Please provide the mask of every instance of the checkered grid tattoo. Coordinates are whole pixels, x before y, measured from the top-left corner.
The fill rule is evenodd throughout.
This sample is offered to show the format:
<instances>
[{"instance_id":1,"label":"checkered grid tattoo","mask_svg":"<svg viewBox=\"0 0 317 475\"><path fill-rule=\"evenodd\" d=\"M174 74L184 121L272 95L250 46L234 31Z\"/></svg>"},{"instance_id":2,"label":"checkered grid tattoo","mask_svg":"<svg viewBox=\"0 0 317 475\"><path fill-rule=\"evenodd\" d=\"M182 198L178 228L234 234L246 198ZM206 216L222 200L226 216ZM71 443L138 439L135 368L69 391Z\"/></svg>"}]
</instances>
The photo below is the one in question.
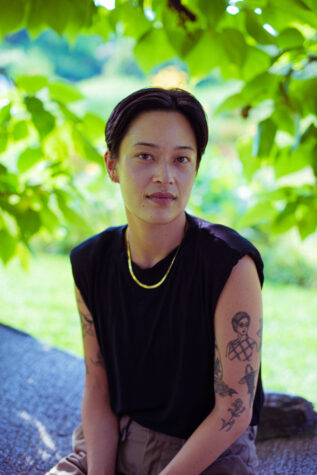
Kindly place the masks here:
<instances>
[{"instance_id":1,"label":"checkered grid tattoo","mask_svg":"<svg viewBox=\"0 0 317 475\"><path fill-rule=\"evenodd\" d=\"M248 335L246 338L242 340L236 339L230 342L228 346L228 350L227 355L231 361L236 358L237 358L241 361L250 361L251 358L253 353L254 346L256 346L256 342L251 338Z\"/></svg>"}]
</instances>

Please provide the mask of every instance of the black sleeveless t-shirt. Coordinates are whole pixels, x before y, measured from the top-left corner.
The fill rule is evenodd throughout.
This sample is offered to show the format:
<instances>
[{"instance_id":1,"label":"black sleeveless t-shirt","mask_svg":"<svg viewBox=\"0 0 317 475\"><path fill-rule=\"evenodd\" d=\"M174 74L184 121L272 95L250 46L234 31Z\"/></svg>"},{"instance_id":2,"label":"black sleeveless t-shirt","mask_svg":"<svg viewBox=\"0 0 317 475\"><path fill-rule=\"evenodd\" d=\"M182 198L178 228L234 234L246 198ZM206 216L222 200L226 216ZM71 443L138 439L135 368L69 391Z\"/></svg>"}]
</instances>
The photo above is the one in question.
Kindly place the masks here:
<instances>
[{"instance_id":1,"label":"black sleeveless t-shirt","mask_svg":"<svg viewBox=\"0 0 317 475\"><path fill-rule=\"evenodd\" d=\"M181 438L188 438L196 428L213 409L215 400L213 379L214 351L213 319L216 305L221 292L235 264L247 253L255 262L261 286L263 282L263 265L259 252L250 242L228 227L211 223L186 214L188 225L187 231L169 275L162 285L155 289L144 289L134 282L129 272L124 238L126 226L109 228L85 241L71 251L71 260L74 279L93 318L100 349L105 361L112 410L117 415L127 414L140 424L150 429ZM142 269L133 263L133 271L142 283L150 284L158 282L165 273L174 255L175 250L151 269ZM260 373L254 401L251 425L257 425L264 398Z\"/></svg>"}]
</instances>

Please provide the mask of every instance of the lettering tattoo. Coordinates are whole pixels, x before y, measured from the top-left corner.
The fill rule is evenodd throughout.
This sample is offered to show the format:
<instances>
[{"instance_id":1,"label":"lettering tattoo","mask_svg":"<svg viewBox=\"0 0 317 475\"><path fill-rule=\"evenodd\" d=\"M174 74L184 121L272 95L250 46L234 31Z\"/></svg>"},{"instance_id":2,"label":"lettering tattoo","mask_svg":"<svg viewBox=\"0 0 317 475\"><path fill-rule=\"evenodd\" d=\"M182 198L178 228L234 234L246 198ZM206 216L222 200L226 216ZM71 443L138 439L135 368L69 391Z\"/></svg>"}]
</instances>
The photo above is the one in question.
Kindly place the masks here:
<instances>
[{"instance_id":1,"label":"lettering tattoo","mask_svg":"<svg viewBox=\"0 0 317 475\"><path fill-rule=\"evenodd\" d=\"M237 418L244 412L246 408L243 405L243 401L239 398L232 402L232 407L227 409L227 410L230 414L230 416L228 420L226 420L222 418L222 425L220 429L221 430L225 429L227 433L229 431L230 431L235 423Z\"/></svg>"},{"instance_id":2,"label":"lettering tattoo","mask_svg":"<svg viewBox=\"0 0 317 475\"><path fill-rule=\"evenodd\" d=\"M245 369L245 375L244 377L240 379L239 384L246 384L248 388L248 393L250 396L249 402L249 406L251 409L253 401L255 390L255 384L256 378L258 371L253 369L252 365L248 363Z\"/></svg>"},{"instance_id":3,"label":"lettering tattoo","mask_svg":"<svg viewBox=\"0 0 317 475\"><path fill-rule=\"evenodd\" d=\"M104 359L100 350L99 350L97 355L97 359L95 361L94 359L90 357L90 359L91 363L95 365L96 366L100 366L104 367L105 366L104 361Z\"/></svg>"},{"instance_id":4,"label":"lettering tattoo","mask_svg":"<svg viewBox=\"0 0 317 475\"><path fill-rule=\"evenodd\" d=\"M232 397L233 394L239 394L234 389L229 387L223 380L223 371L221 359L219 349L217 344L215 344L215 351L214 374L214 382L215 392L221 396L221 397L225 397L228 396Z\"/></svg>"},{"instance_id":5,"label":"lettering tattoo","mask_svg":"<svg viewBox=\"0 0 317 475\"><path fill-rule=\"evenodd\" d=\"M248 329L250 325L250 316L245 312L237 312L232 319L232 325L233 329L239 336L235 339L230 341L227 346L226 355L231 361L236 358L241 361L250 361L254 351L254 348L257 348L257 343L248 334Z\"/></svg>"}]
</instances>

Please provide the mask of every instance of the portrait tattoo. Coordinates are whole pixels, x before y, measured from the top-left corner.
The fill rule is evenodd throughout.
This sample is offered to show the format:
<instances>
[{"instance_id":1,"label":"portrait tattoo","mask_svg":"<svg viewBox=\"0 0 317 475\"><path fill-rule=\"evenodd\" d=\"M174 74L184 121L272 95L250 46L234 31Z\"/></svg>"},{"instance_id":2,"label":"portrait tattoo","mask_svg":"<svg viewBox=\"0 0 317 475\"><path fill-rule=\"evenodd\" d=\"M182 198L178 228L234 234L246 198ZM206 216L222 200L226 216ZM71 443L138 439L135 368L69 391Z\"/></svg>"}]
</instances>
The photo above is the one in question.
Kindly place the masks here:
<instances>
[{"instance_id":1,"label":"portrait tattoo","mask_svg":"<svg viewBox=\"0 0 317 475\"><path fill-rule=\"evenodd\" d=\"M262 344L263 325L263 318L261 318L259 324L260 322L260 327L258 331L257 330L257 335L259 338L259 344L257 346L257 351L259 352L261 350Z\"/></svg>"},{"instance_id":2,"label":"portrait tattoo","mask_svg":"<svg viewBox=\"0 0 317 475\"><path fill-rule=\"evenodd\" d=\"M230 396L230 398L233 394L237 394L238 393L234 389L229 387L223 380L223 371L220 354L217 344L215 344L215 351L214 374L214 382L215 392L221 396L222 397Z\"/></svg>"},{"instance_id":3,"label":"portrait tattoo","mask_svg":"<svg viewBox=\"0 0 317 475\"><path fill-rule=\"evenodd\" d=\"M254 396L255 390L255 384L256 376L258 372L256 369L255 371L251 365L252 364L247 364L247 365L245 369L245 375L244 377L240 379L239 384L246 384L248 388L248 394L250 395L249 406L251 408Z\"/></svg>"},{"instance_id":4,"label":"portrait tattoo","mask_svg":"<svg viewBox=\"0 0 317 475\"><path fill-rule=\"evenodd\" d=\"M221 426L220 430L226 429L226 432L230 431L233 426L234 425L237 418L244 412L246 408L243 405L243 401L239 398L232 402L232 407L226 410L230 413L230 416L228 420L226 420L222 418L222 428Z\"/></svg>"},{"instance_id":5,"label":"portrait tattoo","mask_svg":"<svg viewBox=\"0 0 317 475\"><path fill-rule=\"evenodd\" d=\"M256 341L251 338L248 334L248 329L250 325L250 316L245 312L237 312L232 319L232 325L233 329L239 336L235 339L230 341L227 346L226 355L231 361L236 358L241 361L250 361L250 360L257 345Z\"/></svg>"}]
</instances>

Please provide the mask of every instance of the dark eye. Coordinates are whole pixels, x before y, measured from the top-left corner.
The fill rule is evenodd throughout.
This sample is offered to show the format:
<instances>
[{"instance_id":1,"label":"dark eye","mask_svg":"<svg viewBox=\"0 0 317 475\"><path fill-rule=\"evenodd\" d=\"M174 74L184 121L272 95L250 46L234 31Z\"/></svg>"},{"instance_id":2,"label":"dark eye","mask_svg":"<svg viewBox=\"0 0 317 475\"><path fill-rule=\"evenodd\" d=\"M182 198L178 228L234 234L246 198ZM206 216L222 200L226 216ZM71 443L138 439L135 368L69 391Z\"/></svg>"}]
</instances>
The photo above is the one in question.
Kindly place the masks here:
<instances>
[{"instance_id":1,"label":"dark eye","mask_svg":"<svg viewBox=\"0 0 317 475\"><path fill-rule=\"evenodd\" d=\"M139 155L138 153L138 158L142 159L140 160L148 161L152 159L152 156L150 154L144 153L140 153Z\"/></svg>"},{"instance_id":2,"label":"dark eye","mask_svg":"<svg viewBox=\"0 0 317 475\"><path fill-rule=\"evenodd\" d=\"M180 163L184 163L184 164L188 162L189 162L189 158L185 156L179 156L181 157L177 157L177 161Z\"/></svg>"}]
</instances>

